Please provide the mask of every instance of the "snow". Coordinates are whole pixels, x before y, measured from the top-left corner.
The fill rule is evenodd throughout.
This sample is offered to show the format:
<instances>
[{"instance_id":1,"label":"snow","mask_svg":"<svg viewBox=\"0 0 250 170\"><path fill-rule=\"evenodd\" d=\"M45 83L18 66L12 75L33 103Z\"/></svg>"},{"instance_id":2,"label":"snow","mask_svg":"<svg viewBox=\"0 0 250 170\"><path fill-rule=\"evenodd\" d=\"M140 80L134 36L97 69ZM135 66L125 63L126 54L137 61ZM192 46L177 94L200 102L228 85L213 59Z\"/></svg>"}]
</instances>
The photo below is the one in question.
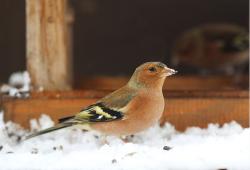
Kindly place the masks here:
<instances>
[{"instance_id":1,"label":"snow","mask_svg":"<svg viewBox=\"0 0 250 170\"><path fill-rule=\"evenodd\" d=\"M30 82L31 82L29 74L27 71L22 71L24 72L16 72L12 74L11 75L9 79L9 84L3 84L0 88L0 92L3 93L7 94L11 96L20 98L21 97L28 97L28 93L30 89Z\"/></svg>"},{"instance_id":2,"label":"snow","mask_svg":"<svg viewBox=\"0 0 250 170\"><path fill-rule=\"evenodd\" d=\"M9 83L10 85L15 86L20 85L26 87L24 88L28 88L29 84L30 84L30 80L29 73L26 71L22 72L17 72L12 74L9 79Z\"/></svg>"},{"instance_id":3,"label":"snow","mask_svg":"<svg viewBox=\"0 0 250 170\"><path fill-rule=\"evenodd\" d=\"M0 169L3 170L9 169L14 170L76 170L84 169L91 170L99 170L103 169L114 170L138 170L143 169L147 170L200 169L204 170L229 169L250 170L250 128L243 128L235 122L225 124L221 127L215 124L210 124L207 129L202 129L195 127L188 128L185 132L179 132L171 125L166 123L164 127L155 126L139 134L129 137L126 142L117 137L109 136L105 137L97 132L90 131L88 132L74 128L70 128L61 130L25 141L20 142L20 138L31 132L26 131L16 124L9 122L4 123L2 119L3 114L0 114ZM31 121L31 131L37 130L52 126L54 123L48 116L42 115L38 121L34 120ZM171 150L164 150L163 146L169 146Z\"/></svg>"}]
</instances>

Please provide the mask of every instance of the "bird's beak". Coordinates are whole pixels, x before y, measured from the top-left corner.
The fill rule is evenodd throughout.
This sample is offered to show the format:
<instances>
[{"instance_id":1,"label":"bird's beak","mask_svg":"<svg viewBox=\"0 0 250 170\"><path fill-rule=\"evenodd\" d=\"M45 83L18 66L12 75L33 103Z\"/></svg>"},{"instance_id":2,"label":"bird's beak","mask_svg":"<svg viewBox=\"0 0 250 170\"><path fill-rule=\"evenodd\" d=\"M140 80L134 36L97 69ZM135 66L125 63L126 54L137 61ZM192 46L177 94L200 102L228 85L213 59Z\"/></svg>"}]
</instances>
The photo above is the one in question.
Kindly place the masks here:
<instances>
[{"instance_id":1,"label":"bird's beak","mask_svg":"<svg viewBox=\"0 0 250 170\"><path fill-rule=\"evenodd\" d=\"M175 70L167 67L166 68L165 66L164 71L165 76L170 76L177 73L178 71Z\"/></svg>"}]
</instances>

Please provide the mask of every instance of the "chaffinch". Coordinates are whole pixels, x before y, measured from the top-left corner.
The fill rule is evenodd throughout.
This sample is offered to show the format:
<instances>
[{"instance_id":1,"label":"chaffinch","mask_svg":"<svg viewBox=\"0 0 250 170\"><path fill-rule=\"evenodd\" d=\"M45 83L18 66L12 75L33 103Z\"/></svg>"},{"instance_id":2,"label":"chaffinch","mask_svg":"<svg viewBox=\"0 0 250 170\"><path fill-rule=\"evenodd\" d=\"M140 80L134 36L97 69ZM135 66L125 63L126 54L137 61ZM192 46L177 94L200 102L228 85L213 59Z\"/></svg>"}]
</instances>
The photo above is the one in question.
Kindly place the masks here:
<instances>
[{"instance_id":1,"label":"chaffinch","mask_svg":"<svg viewBox=\"0 0 250 170\"><path fill-rule=\"evenodd\" d=\"M53 127L38 132L25 137L27 139L57 130L75 125L83 125L85 128L88 124L88 129L98 130L106 135L124 136L136 133L146 129L155 124L160 118L163 112L165 103L162 91L163 84L167 76L177 73L177 71L169 68L164 64L160 62L148 62L141 65L136 69L128 83L124 86L89 106L85 108L75 115L59 119L59 123Z\"/></svg>"}]
</instances>

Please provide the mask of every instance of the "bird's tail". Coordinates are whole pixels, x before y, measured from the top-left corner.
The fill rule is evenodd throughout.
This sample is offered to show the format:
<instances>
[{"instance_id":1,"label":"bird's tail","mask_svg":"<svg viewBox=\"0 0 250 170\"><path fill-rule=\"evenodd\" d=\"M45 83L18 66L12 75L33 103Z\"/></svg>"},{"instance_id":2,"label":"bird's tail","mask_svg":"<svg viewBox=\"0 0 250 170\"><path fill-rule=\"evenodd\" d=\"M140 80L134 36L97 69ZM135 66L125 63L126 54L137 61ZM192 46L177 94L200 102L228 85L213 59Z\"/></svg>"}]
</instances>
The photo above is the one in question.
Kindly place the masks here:
<instances>
[{"instance_id":1,"label":"bird's tail","mask_svg":"<svg viewBox=\"0 0 250 170\"><path fill-rule=\"evenodd\" d=\"M54 131L68 127L73 126L71 125L75 125L72 123L60 123L58 124L53 127L48 128L37 132L32 134L25 137L25 140L27 140L34 137L38 136Z\"/></svg>"}]
</instances>

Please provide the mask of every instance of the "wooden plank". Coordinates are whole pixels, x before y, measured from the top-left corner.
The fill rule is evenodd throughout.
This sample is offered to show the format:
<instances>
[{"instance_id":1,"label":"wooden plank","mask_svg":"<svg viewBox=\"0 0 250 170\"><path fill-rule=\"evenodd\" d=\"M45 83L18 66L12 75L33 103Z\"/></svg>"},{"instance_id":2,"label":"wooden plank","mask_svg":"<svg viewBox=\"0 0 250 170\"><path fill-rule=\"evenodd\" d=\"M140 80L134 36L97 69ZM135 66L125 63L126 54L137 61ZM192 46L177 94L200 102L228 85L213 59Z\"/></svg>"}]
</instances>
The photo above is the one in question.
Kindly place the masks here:
<instances>
[{"instance_id":1,"label":"wooden plank","mask_svg":"<svg viewBox=\"0 0 250 170\"><path fill-rule=\"evenodd\" d=\"M249 126L249 106L248 91L220 91L222 92L214 91L209 92L210 95L205 96L208 92L198 92L192 91L183 93L182 91L164 91L165 95L167 95L166 102L166 107L161 122L162 123L167 121L173 124L179 130L185 130L187 127L192 126L206 127L208 123L217 123L222 124L234 120L241 124L244 128ZM33 93L30 98L24 99L3 98L2 104L5 112L5 120L11 120L20 124L26 128L29 128L29 120L32 118L38 118L43 113L50 115L54 121L61 117L77 113L82 108L94 102L111 91L91 91L82 91L60 92L53 92ZM212 93L215 96L211 96Z\"/></svg>"},{"instance_id":2,"label":"wooden plank","mask_svg":"<svg viewBox=\"0 0 250 170\"><path fill-rule=\"evenodd\" d=\"M182 131L191 126L195 126L205 128L210 123L218 123L220 126L226 122L236 121L244 127L249 127L249 99L247 98L236 99L228 98L193 98L191 99L168 99L166 103L166 107L164 113L164 115L161 120L161 125L165 122L169 122L174 125L175 125L177 129Z\"/></svg>"},{"instance_id":3,"label":"wooden plank","mask_svg":"<svg viewBox=\"0 0 250 170\"><path fill-rule=\"evenodd\" d=\"M67 39L66 31L65 12L66 6L65 0L26 0L26 37L27 47L26 45L27 52L26 56L27 60L27 68L30 74L33 86L35 90L42 88L46 90L67 90L71 88L70 80L71 80L71 65L68 53L66 38Z\"/></svg>"},{"instance_id":4,"label":"wooden plank","mask_svg":"<svg viewBox=\"0 0 250 170\"><path fill-rule=\"evenodd\" d=\"M249 77L247 76L242 76L241 79L236 79L235 77L231 76L219 76L221 75L213 76L209 76L185 75L185 76L176 74L178 75L171 77L170 77L166 79L163 89L172 90L215 90L224 89L222 90L229 89L248 89L249 85L248 87ZM98 76L94 77L87 77L80 79L76 79L78 80L82 80L82 81L75 83L76 88L85 89L99 89L109 90L116 89L126 84L129 79L129 77L121 77L123 76L117 77L101 76Z\"/></svg>"},{"instance_id":5,"label":"wooden plank","mask_svg":"<svg viewBox=\"0 0 250 170\"><path fill-rule=\"evenodd\" d=\"M167 90L163 90L163 93L165 97L170 98L237 98L235 99L244 98L248 98L249 94L248 91L244 90L214 90ZM29 97L29 99L56 99L81 98L79 99L88 98L100 98L114 91L115 90L75 90L73 91L42 91L40 92L32 91ZM0 93L2 101L15 100L15 98L7 95L1 94ZM25 100L27 99L23 99L21 100Z\"/></svg>"}]
</instances>

